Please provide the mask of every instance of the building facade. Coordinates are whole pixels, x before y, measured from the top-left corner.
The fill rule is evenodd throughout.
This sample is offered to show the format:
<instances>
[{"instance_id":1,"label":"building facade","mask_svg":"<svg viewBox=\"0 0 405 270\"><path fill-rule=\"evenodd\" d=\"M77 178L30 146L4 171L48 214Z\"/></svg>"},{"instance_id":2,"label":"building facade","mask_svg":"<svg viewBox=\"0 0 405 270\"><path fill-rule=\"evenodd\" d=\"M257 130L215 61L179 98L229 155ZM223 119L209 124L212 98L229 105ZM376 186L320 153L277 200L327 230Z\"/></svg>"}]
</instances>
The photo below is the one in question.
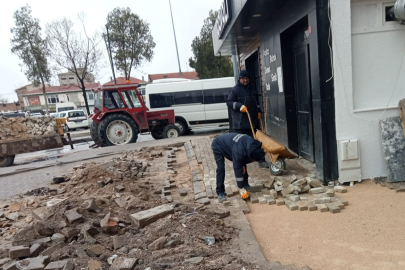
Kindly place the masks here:
<instances>
[{"instance_id":1,"label":"building facade","mask_svg":"<svg viewBox=\"0 0 405 270\"><path fill-rule=\"evenodd\" d=\"M80 80L79 82L78 78L75 73L68 71L69 72L57 74L59 75L58 76L59 82L61 86L66 85L80 85ZM84 81L86 83L95 83L95 78L93 74L89 73L86 77ZM81 71L82 73L82 69L78 69L79 74Z\"/></svg>"},{"instance_id":2,"label":"building facade","mask_svg":"<svg viewBox=\"0 0 405 270\"><path fill-rule=\"evenodd\" d=\"M176 78L191 79L193 80L198 79L198 75L197 72L193 71L191 72L182 72L182 74L180 77L180 73L173 73L155 74L149 74L148 76L148 80L149 82L153 82L154 80L165 79Z\"/></svg>"},{"instance_id":3,"label":"building facade","mask_svg":"<svg viewBox=\"0 0 405 270\"><path fill-rule=\"evenodd\" d=\"M370 0L351 1L347 0L303 0L297 1L265 0L224 0L216 23L213 30L214 53L218 56L233 55L239 70L246 69L251 75L251 85L257 90L265 118L265 132L297 153L302 157L316 164L317 176L325 181L338 179L342 182L354 181L387 175L378 124L381 118L400 115L397 108L398 101L405 97L405 66L401 64L405 57L403 50L405 43L405 26L387 17L387 12L396 1Z\"/></svg>"}]
</instances>

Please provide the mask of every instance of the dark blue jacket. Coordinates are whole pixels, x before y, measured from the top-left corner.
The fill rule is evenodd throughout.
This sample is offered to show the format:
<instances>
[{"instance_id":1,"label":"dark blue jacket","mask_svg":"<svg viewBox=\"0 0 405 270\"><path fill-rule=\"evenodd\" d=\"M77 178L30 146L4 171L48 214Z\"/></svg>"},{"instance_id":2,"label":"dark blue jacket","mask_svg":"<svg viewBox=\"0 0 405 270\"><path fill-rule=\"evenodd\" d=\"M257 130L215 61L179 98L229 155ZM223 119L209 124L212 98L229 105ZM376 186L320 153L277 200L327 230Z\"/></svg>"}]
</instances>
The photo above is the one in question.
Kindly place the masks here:
<instances>
[{"instance_id":1,"label":"dark blue jacket","mask_svg":"<svg viewBox=\"0 0 405 270\"><path fill-rule=\"evenodd\" d=\"M252 123L254 128L259 127L258 112L260 112L260 108L258 105L258 94L256 90L250 85L246 86L242 84L238 81L237 85L233 87L228 96L227 102L227 106L232 109L231 113L233 128L236 129L251 129L247 114L240 112L241 105L245 105L247 107L253 123Z\"/></svg>"},{"instance_id":2,"label":"dark blue jacket","mask_svg":"<svg viewBox=\"0 0 405 270\"><path fill-rule=\"evenodd\" d=\"M265 155L264 151L261 147L262 143L258 141L247 135L241 134L231 133L221 135L214 139L212 145L212 149L221 153L224 157L233 162L234 173L237 180L243 177L243 167L247 164L253 162L252 156L255 157L255 161L261 160Z\"/></svg>"}]
</instances>

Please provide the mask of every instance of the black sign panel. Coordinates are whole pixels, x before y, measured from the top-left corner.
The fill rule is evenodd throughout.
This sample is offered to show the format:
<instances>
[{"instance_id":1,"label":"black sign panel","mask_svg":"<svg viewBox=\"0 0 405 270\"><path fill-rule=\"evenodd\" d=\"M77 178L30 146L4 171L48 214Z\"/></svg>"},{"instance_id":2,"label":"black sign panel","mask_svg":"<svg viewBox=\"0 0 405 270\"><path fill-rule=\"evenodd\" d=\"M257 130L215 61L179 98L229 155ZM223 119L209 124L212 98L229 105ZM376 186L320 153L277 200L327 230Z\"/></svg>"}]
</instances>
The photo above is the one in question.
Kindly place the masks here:
<instances>
[{"instance_id":1,"label":"black sign panel","mask_svg":"<svg viewBox=\"0 0 405 270\"><path fill-rule=\"evenodd\" d=\"M218 38L222 40L225 30L229 23L231 18L230 5L229 6L230 2L229 0L224 0L219 11L219 12L217 20L217 30Z\"/></svg>"}]
</instances>

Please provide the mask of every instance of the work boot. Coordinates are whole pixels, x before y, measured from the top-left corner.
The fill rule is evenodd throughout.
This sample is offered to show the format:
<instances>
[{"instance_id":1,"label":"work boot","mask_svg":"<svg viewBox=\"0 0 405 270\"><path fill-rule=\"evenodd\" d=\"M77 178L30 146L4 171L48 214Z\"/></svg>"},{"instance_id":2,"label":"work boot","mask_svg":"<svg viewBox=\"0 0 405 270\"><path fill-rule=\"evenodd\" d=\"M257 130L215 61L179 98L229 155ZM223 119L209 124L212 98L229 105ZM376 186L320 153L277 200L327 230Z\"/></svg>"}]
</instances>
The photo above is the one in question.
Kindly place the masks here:
<instances>
[{"instance_id":1,"label":"work boot","mask_svg":"<svg viewBox=\"0 0 405 270\"><path fill-rule=\"evenodd\" d=\"M218 201L221 203L225 201L227 201L226 195L224 193L220 193L219 195L218 193Z\"/></svg>"},{"instance_id":2,"label":"work boot","mask_svg":"<svg viewBox=\"0 0 405 270\"><path fill-rule=\"evenodd\" d=\"M241 198L245 200L249 198L249 192L244 188L240 189L239 188L240 195L241 193Z\"/></svg>"},{"instance_id":3,"label":"work boot","mask_svg":"<svg viewBox=\"0 0 405 270\"><path fill-rule=\"evenodd\" d=\"M265 161L260 161L259 164L259 168L269 168L269 164Z\"/></svg>"}]
</instances>

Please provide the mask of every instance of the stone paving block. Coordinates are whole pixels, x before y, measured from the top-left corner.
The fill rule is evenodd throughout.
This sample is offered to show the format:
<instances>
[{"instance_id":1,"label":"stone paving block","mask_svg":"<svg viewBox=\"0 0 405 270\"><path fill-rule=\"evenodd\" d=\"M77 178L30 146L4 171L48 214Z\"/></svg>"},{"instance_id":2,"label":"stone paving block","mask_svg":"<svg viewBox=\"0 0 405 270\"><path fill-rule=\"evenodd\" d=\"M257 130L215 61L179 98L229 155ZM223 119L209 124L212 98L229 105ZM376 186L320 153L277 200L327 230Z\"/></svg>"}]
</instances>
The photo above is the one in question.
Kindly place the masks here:
<instances>
[{"instance_id":1,"label":"stone paving block","mask_svg":"<svg viewBox=\"0 0 405 270\"><path fill-rule=\"evenodd\" d=\"M325 194L330 197L334 197L335 195L335 191L332 189L327 189L326 193Z\"/></svg>"},{"instance_id":2,"label":"stone paving block","mask_svg":"<svg viewBox=\"0 0 405 270\"><path fill-rule=\"evenodd\" d=\"M250 194L250 200L252 204L259 203L259 199L257 195L255 194Z\"/></svg>"},{"instance_id":3,"label":"stone paving block","mask_svg":"<svg viewBox=\"0 0 405 270\"><path fill-rule=\"evenodd\" d=\"M262 188L263 190L263 185L261 184L254 184L256 185L251 185L250 188L250 192L254 193L258 193L261 192Z\"/></svg>"},{"instance_id":4,"label":"stone paving block","mask_svg":"<svg viewBox=\"0 0 405 270\"><path fill-rule=\"evenodd\" d=\"M49 265L50 259L50 257L48 256L37 256L39 257L31 258L23 261L28 261L28 266L27 266L21 269L28 270L43 270L48 263ZM70 270L74 269L72 268L70 268Z\"/></svg>"},{"instance_id":5,"label":"stone paving block","mask_svg":"<svg viewBox=\"0 0 405 270\"><path fill-rule=\"evenodd\" d=\"M214 208L215 209L210 209L209 212L216 216L220 218L225 218L230 216L230 211L226 209Z\"/></svg>"},{"instance_id":6,"label":"stone paving block","mask_svg":"<svg viewBox=\"0 0 405 270\"><path fill-rule=\"evenodd\" d=\"M233 192L231 188L229 187L230 188L225 188L225 192L227 196L233 196Z\"/></svg>"},{"instance_id":7,"label":"stone paving block","mask_svg":"<svg viewBox=\"0 0 405 270\"><path fill-rule=\"evenodd\" d=\"M161 205L151 209L143 211L133 214L130 216L136 228L142 228L149 224L154 222L161 218L162 218L169 214L173 214L174 213L174 209L172 205L170 204L164 204L166 205Z\"/></svg>"},{"instance_id":8,"label":"stone paving block","mask_svg":"<svg viewBox=\"0 0 405 270\"><path fill-rule=\"evenodd\" d=\"M196 195L195 196L195 200L196 200L207 197L207 193L206 192L202 192Z\"/></svg>"},{"instance_id":9,"label":"stone paving block","mask_svg":"<svg viewBox=\"0 0 405 270\"><path fill-rule=\"evenodd\" d=\"M238 190L237 186L233 185L231 185L231 190L232 188L233 195L235 195L239 194L239 188Z\"/></svg>"},{"instance_id":10,"label":"stone paving block","mask_svg":"<svg viewBox=\"0 0 405 270\"><path fill-rule=\"evenodd\" d=\"M306 177L307 182L311 187L316 188L322 187L322 183L318 180L314 179L310 177Z\"/></svg>"},{"instance_id":11,"label":"stone paving block","mask_svg":"<svg viewBox=\"0 0 405 270\"><path fill-rule=\"evenodd\" d=\"M302 194L303 193L308 192L311 188L311 186L309 185L307 185L301 189Z\"/></svg>"},{"instance_id":12,"label":"stone paving block","mask_svg":"<svg viewBox=\"0 0 405 270\"><path fill-rule=\"evenodd\" d=\"M136 258L125 258L125 259L121 264L119 267L120 270L133 270L135 267L138 261L138 259Z\"/></svg>"},{"instance_id":13,"label":"stone paving block","mask_svg":"<svg viewBox=\"0 0 405 270\"><path fill-rule=\"evenodd\" d=\"M332 203L328 203L326 204L325 204L327 208L328 208L330 212L334 213L338 213L340 212L340 208L334 204Z\"/></svg>"},{"instance_id":14,"label":"stone paving block","mask_svg":"<svg viewBox=\"0 0 405 270\"><path fill-rule=\"evenodd\" d=\"M280 206L281 205L285 205L285 203L284 199L280 198L276 200L276 205Z\"/></svg>"},{"instance_id":15,"label":"stone paving block","mask_svg":"<svg viewBox=\"0 0 405 270\"><path fill-rule=\"evenodd\" d=\"M339 201L333 201L335 202L331 202L334 204L340 208L340 209L344 209L345 207L343 203Z\"/></svg>"},{"instance_id":16,"label":"stone paving block","mask_svg":"<svg viewBox=\"0 0 405 270\"><path fill-rule=\"evenodd\" d=\"M267 199L265 200L267 200L267 204L271 205L276 204L276 200L272 197Z\"/></svg>"},{"instance_id":17,"label":"stone paving block","mask_svg":"<svg viewBox=\"0 0 405 270\"><path fill-rule=\"evenodd\" d=\"M9 262L3 265L3 268L0 268L0 269L7 270L19 270L18 266L17 268L17 262L15 261L11 261L13 262Z\"/></svg>"},{"instance_id":18,"label":"stone paving block","mask_svg":"<svg viewBox=\"0 0 405 270\"><path fill-rule=\"evenodd\" d=\"M33 257L37 257L43 250L44 252L44 248L39 244L35 244L30 247L30 256L31 258Z\"/></svg>"},{"instance_id":19,"label":"stone paving block","mask_svg":"<svg viewBox=\"0 0 405 270\"><path fill-rule=\"evenodd\" d=\"M67 219L69 223L80 222L84 221L83 216L81 214L77 213L76 209L73 209L66 211L64 214Z\"/></svg>"},{"instance_id":20,"label":"stone paving block","mask_svg":"<svg viewBox=\"0 0 405 270\"><path fill-rule=\"evenodd\" d=\"M323 187L316 187L318 188L313 188L309 190L309 193L312 194L318 194L323 193L327 190Z\"/></svg>"},{"instance_id":21,"label":"stone paving block","mask_svg":"<svg viewBox=\"0 0 405 270\"><path fill-rule=\"evenodd\" d=\"M292 201L296 202L300 200L300 196L298 195L290 195L288 199Z\"/></svg>"},{"instance_id":22,"label":"stone paving block","mask_svg":"<svg viewBox=\"0 0 405 270\"><path fill-rule=\"evenodd\" d=\"M210 204L210 200L207 198L203 198L196 200L196 202L201 204L206 205Z\"/></svg>"},{"instance_id":23,"label":"stone paving block","mask_svg":"<svg viewBox=\"0 0 405 270\"><path fill-rule=\"evenodd\" d=\"M261 192L262 194L271 195L270 190L268 189L262 189Z\"/></svg>"},{"instance_id":24,"label":"stone paving block","mask_svg":"<svg viewBox=\"0 0 405 270\"><path fill-rule=\"evenodd\" d=\"M294 202L289 200L285 200L285 204L291 211L298 210L298 205Z\"/></svg>"},{"instance_id":25,"label":"stone paving block","mask_svg":"<svg viewBox=\"0 0 405 270\"><path fill-rule=\"evenodd\" d=\"M54 252L59 249L64 247L66 244L63 242L59 242L59 243L48 248L40 254L43 256L49 256L53 254L53 252Z\"/></svg>"},{"instance_id":26,"label":"stone paving block","mask_svg":"<svg viewBox=\"0 0 405 270\"><path fill-rule=\"evenodd\" d=\"M273 183L275 191L279 192L283 190L283 186L278 185L275 181L274 184Z\"/></svg>"},{"instance_id":27,"label":"stone paving block","mask_svg":"<svg viewBox=\"0 0 405 270\"><path fill-rule=\"evenodd\" d=\"M308 202L308 210L311 211L316 211L317 209L317 207L314 202Z\"/></svg>"},{"instance_id":28,"label":"stone paving block","mask_svg":"<svg viewBox=\"0 0 405 270\"><path fill-rule=\"evenodd\" d=\"M314 201L315 204L322 204L329 203L331 202L331 198L329 197L322 197L320 198L315 198Z\"/></svg>"},{"instance_id":29,"label":"stone paving block","mask_svg":"<svg viewBox=\"0 0 405 270\"><path fill-rule=\"evenodd\" d=\"M347 192L347 188L346 188L342 186L335 186L334 188L335 192L340 193L345 193Z\"/></svg>"},{"instance_id":30,"label":"stone paving block","mask_svg":"<svg viewBox=\"0 0 405 270\"><path fill-rule=\"evenodd\" d=\"M64 261L60 261L52 262L46 266L44 270L73 270L74 268L74 264L71 262L66 260Z\"/></svg>"},{"instance_id":31,"label":"stone paving block","mask_svg":"<svg viewBox=\"0 0 405 270\"><path fill-rule=\"evenodd\" d=\"M179 192L180 196L187 196L187 190L185 189L179 189Z\"/></svg>"},{"instance_id":32,"label":"stone paving block","mask_svg":"<svg viewBox=\"0 0 405 270\"><path fill-rule=\"evenodd\" d=\"M30 248L22 246L14 246L10 248L9 252L9 256L11 259L15 259L23 257L29 257L30 255Z\"/></svg>"},{"instance_id":33,"label":"stone paving block","mask_svg":"<svg viewBox=\"0 0 405 270\"><path fill-rule=\"evenodd\" d=\"M278 198L278 194L277 191L276 191L273 189L270 190L270 195L272 195L274 199L277 199Z\"/></svg>"},{"instance_id":34,"label":"stone paving block","mask_svg":"<svg viewBox=\"0 0 405 270\"><path fill-rule=\"evenodd\" d=\"M304 184L308 182L307 181L305 178L301 178L303 179L300 179L292 183L294 187L295 186L299 186Z\"/></svg>"},{"instance_id":35,"label":"stone paving block","mask_svg":"<svg viewBox=\"0 0 405 270\"><path fill-rule=\"evenodd\" d=\"M348 206L349 202L345 199L337 196L336 197L335 196L336 200L340 201L344 206Z\"/></svg>"},{"instance_id":36,"label":"stone paving block","mask_svg":"<svg viewBox=\"0 0 405 270\"><path fill-rule=\"evenodd\" d=\"M287 195L292 193L293 191L294 193L294 186L290 184L290 185L283 189L282 190L281 192L284 197Z\"/></svg>"},{"instance_id":37,"label":"stone paving block","mask_svg":"<svg viewBox=\"0 0 405 270\"><path fill-rule=\"evenodd\" d=\"M259 204L267 204L267 200L263 197L259 197Z\"/></svg>"},{"instance_id":38,"label":"stone paving block","mask_svg":"<svg viewBox=\"0 0 405 270\"><path fill-rule=\"evenodd\" d=\"M125 244L126 237L124 236L113 236L113 242L114 250L116 250L124 246Z\"/></svg>"},{"instance_id":39,"label":"stone paving block","mask_svg":"<svg viewBox=\"0 0 405 270\"><path fill-rule=\"evenodd\" d=\"M327 206L323 204L317 204L316 206L318 210L318 211L323 212L328 212L329 210Z\"/></svg>"},{"instance_id":40,"label":"stone paving block","mask_svg":"<svg viewBox=\"0 0 405 270\"><path fill-rule=\"evenodd\" d=\"M297 201L296 203L298 206L299 211L303 211L308 210L308 202L302 201Z\"/></svg>"}]
</instances>

